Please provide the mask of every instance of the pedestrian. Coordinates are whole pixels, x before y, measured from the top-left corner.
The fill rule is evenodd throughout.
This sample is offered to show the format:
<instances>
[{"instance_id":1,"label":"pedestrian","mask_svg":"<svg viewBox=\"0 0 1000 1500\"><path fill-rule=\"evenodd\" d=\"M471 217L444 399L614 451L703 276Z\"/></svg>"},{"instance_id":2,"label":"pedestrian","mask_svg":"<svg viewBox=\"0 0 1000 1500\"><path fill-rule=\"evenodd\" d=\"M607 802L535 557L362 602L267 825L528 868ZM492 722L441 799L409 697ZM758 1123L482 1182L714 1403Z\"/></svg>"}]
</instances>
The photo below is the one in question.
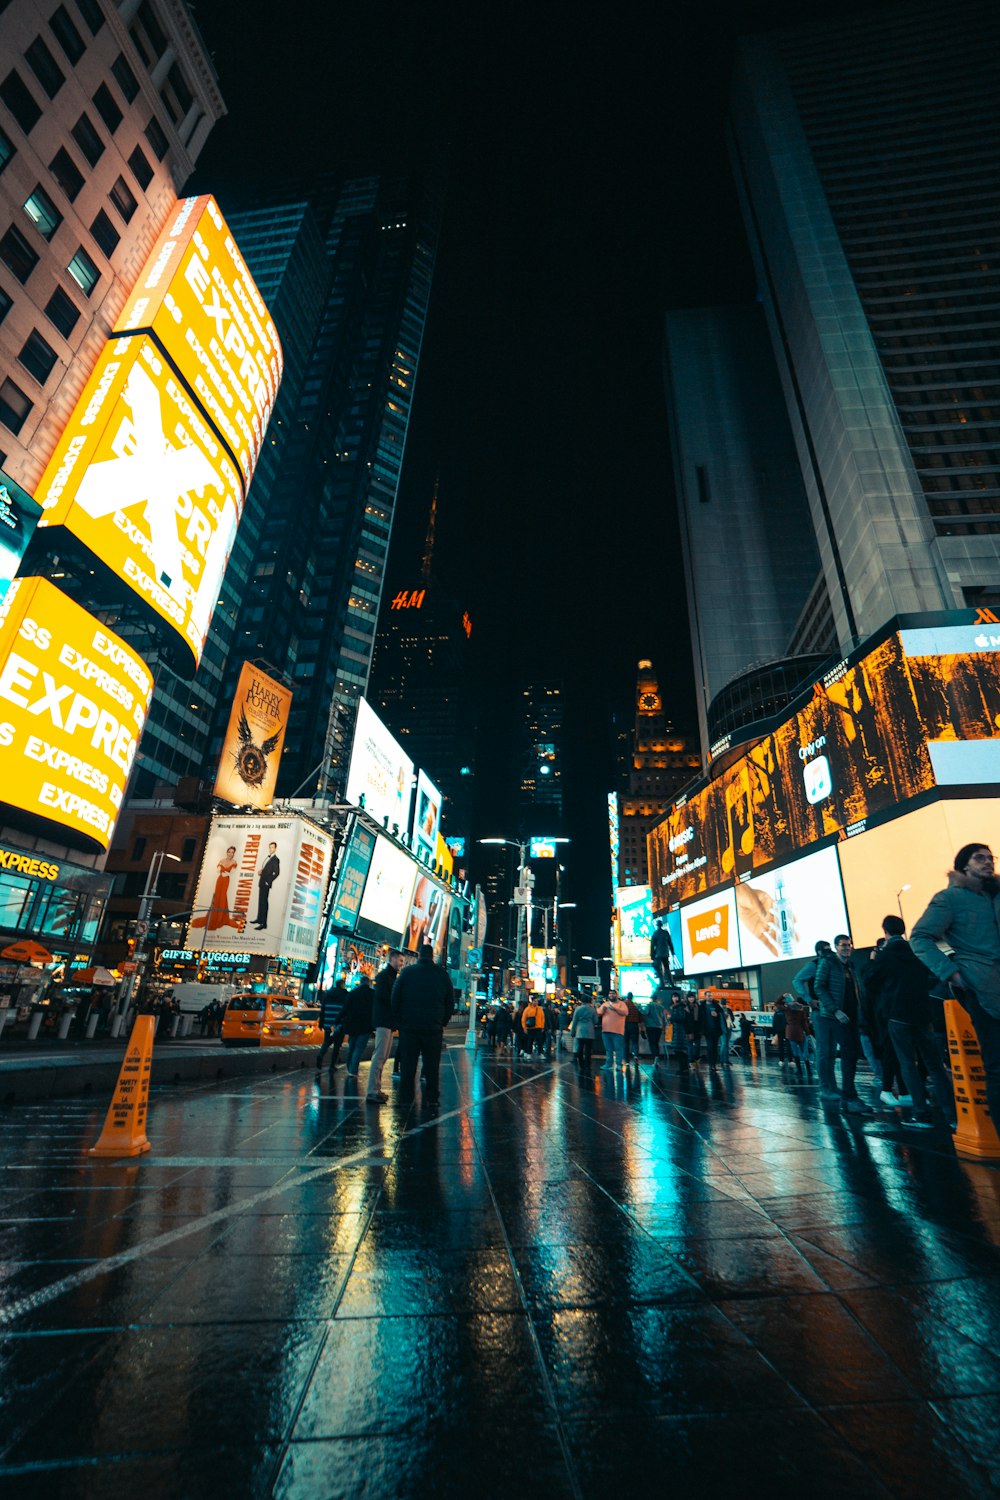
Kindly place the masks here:
<instances>
[{"instance_id":1,"label":"pedestrian","mask_svg":"<svg viewBox=\"0 0 1000 1500\"><path fill-rule=\"evenodd\" d=\"M544 1047L545 1025L545 1010L532 994L528 999L521 1013L521 1027L524 1038L524 1051L529 1058L534 1051L542 1052Z\"/></svg>"},{"instance_id":2,"label":"pedestrian","mask_svg":"<svg viewBox=\"0 0 1000 1500\"><path fill-rule=\"evenodd\" d=\"M786 1043L787 1021L786 998L783 994L776 1000L772 1015L771 1030L772 1034L777 1040L777 1050L779 1062L784 1065L786 1058Z\"/></svg>"},{"instance_id":3,"label":"pedestrian","mask_svg":"<svg viewBox=\"0 0 1000 1500\"><path fill-rule=\"evenodd\" d=\"M639 1041L642 1018L640 1013L634 1002L633 995L630 991L625 998L627 1010L624 1035L624 1050L626 1063L634 1060L638 1065L639 1057Z\"/></svg>"},{"instance_id":4,"label":"pedestrian","mask_svg":"<svg viewBox=\"0 0 1000 1500\"><path fill-rule=\"evenodd\" d=\"M374 995L368 976L362 974L356 987L350 992L342 1021L349 1043L346 1070L347 1076L356 1079L363 1054L373 1027L373 1003Z\"/></svg>"},{"instance_id":5,"label":"pedestrian","mask_svg":"<svg viewBox=\"0 0 1000 1500\"><path fill-rule=\"evenodd\" d=\"M718 1065L720 1040L722 1035L723 1021L719 1002L712 997L704 1007L702 1021L703 1033L705 1037L708 1062L711 1069L715 1069Z\"/></svg>"},{"instance_id":6,"label":"pedestrian","mask_svg":"<svg viewBox=\"0 0 1000 1500\"><path fill-rule=\"evenodd\" d=\"M702 1005L698 999L691 999L688 1004L685 1019L685 1028L687 1040L689 1063L699 1065L701 1050L701 1040L704 1033L704 1014Z\"/></svg>"},{"instance_id":7,"label":"pedestrian","mask_svg":"<svg viewBox=\"0 0 1000 1500\"><path fill-rule=\"evenodd\" d=\"M392 950L388 955L385 964L376 977L373 994L372 1020L375 1031L374 1048L369 1070L366 1098L367 1103L386 1103L389 1097L382 1089L383 1070L391 1052L394 1023L391 1002L391 997L401 963L401 954Z\"/></svg>"},{"instance_id":8,"label":"pedestrian","mask_svg":"<svg viewBox=\"0 0 1000 1500\"><path fill-rule=\"evenodd\" d=\"M803 1081L803 1069L810 1083L812 1082L812 1069L808 1046L808 1033L810 1021L809 1006L792 994L787 997L785 1009L786 1015L786 1024L785 1037L792 1059L794 1060L799 1081Z\"/></svg>"},{"instance_id":9,"label":"pedestrian","mask_svg":"<svg viewBox=\"0 0 1000 1500\"><path fill-rule=\"evenodd\" d=\"M513 1024L510 1010L506 1003L502 1003L497 1007L494 1025L494 1032L496 1044L501 1050L505 1048L510 1040Z\"/></svg>"},{"instance_id":10,"label":"pedestrian","mask_svg":"<svg viewBox=\"0 0 1000 1500\"><path fill-rule=\"evenodd\" d=\"M589 1071L591 1066L593 1045L596 1034L598 1018L596 1008L588 1001L584 1000L575 1007L570 1027L570 1031L575 1040L576 1054L577 1060L582 1070Z\"/></svg>"},{"instance_id":11,"label":"pedestrian","mask_svg":"<svg viewBox=\"0 0 1000 1500\"><path fill-rule=\"evenodd\" d=\"M644 1017L645 1032L654 1068L659 1059L659 1046L668 1018L662 999L663 991L658 988L646 1006Z\"/></svg>"},{"instance_id":12,"label":"pedestrian","mask_svg":"<svg viewBox=\"0 0 1000 1500\"><path fill-rule=\"evenodd\" d=\"M719 1003L723 1027L720 1039L720 1061L725 1066L730 1066L730 1053L731 1043L736 1024L734 1014L727 1001L721 999Z\"/></svg>"},{"instance_id":13,"label":"pedestrian","mask_svg":"<svg viewBox=\"0 0 1000 1500\"><path fill-rule=\"evenodd\" d=\"M627 1004L612 989L607 999L596 1009L600 1019L605 1059L602 1069L614 1072L616 1063L620 1064L621 1072L625 1073L625 1062L624 1039L627 1010Z\"/></svg>"},{"instance_id":14,"label":"pedestrian","mask_svg":"<svg viewBox=\"0 0 1000 1500\"><path fill-rule=\"evenodd\" d=\"M454 1010L454 991L446 969L434 963L433 946L422 943L417 961L407 966L397 977L391 996L392 1011L399 1032L400 1076L400 1103L411 1103L414 1097L417 1063L422 1060L424 1081L424 1101L431 1109L438 1106L440 1094L439 1078L443 1031Z\"/></svg>"},{"instance_id":15,"label":"pedestrian","mask_svg":"<svg viewBox=\"0 0 1000 1500\"><path fill-rule=\"evenodd\" d=\"M891 1040L883 990L879 984L870 984L875 972L874 963L886 945L884 935L879 941L859 977L861 981L861 1014L868 1033L868 1047L863 1031L861 1037L862 1045L868 1056L871 1049L870 1063L877 1078L881 1101L891 1108L912 1106L912 1099L907 1093L897 1051Z\"/></svg>"},{"instance_id":16,"label":"pedestrian","mask_svg":"<svg viewBox=\"0 0 1000 1500\"><path fill-rule=\"evenodd\" d=\"M828 1099L840 1098L846 1113L868 1115L873 1111L856 1095L855 1072L861 1048L858 1027L860 989L852 961L853 943L847 934L835 936L833 952L822 956L819 962L815 982L815 990L819 1008L817 1031L825 1039L820 1048L820 1075L821 1097ZM841 1063L841 1088L837 1094L834 1059L839 1046Z\"/></svg>"},{"instance_id":17,"label":"pedestrian","mask_svg":"<svg viewBox=\"0 0 1000 1500\"><path fill-rule=\"evenodd\" d=\"M882 1040L874 1006L867 993L867 970L885 942L882 937L869 957L869 962L858 975L859 983L859 1018L858 1025L861 1048L868 1063L876 1087L881 1090L886 1087L883 1071Z\"/></svg>"},{"instance_id":18,"label":"pedestrian","mask_svg":"<svg viewBox=\"0 0 1000 1500\"><path fill-rule=\"evenodd\" d=\"M324 1057L328 1049L331 1050L329 1069L331 1074L338 1064L340 1050L346 1035L343 1022L343 1018L350 996L346 983L347 975L345 971L339 976L335 985L329 990L324 992L321 1001L321 1024L324 1029L324 1039L317 1062L317 1067L322 1067Z\"/></svg>"},{"instance_id":19,"label":"pedestrian","mask_svg":"<svg viewBox=\"0 0 1000 1500\"><path fill-rule=\"evenodd\" d=\"M686 1071L688 1067L688 1054L687 1025L688 1007L680 993L675 991L670 1011L671 1035L671 1044L677 1064L677 1072Z\"/></svg>"},{"instance_id":20,"label":"pedestrian","mask_svg":"<svg viewBox=\"0 0 1000 1500\"><path fill-rule=\"evenodd\" d=\"M953 993L967 1011L979 1041L989 1110L994 1126L1000 1129L1000 885L994 875L994 857L986 843L966 844L956 855L946 889L935 894L911 932L911 949L938 979L949 985ZM954 956L949 959L937 944L946 941Z\"/></svg>"},{"instance_id":21,"label":"pedestrian","mask_svg":"<svg viewBox=\"0 0 1000 1500\"><path fill-rule=\"evenodd\" d=\"M814 944L814 958L795 974L792 980L792 992L810 1008L810 1030L807 1037L807 1045L811 1051L816 1050L818 1071L821 1080L823 1075L823 1054L822 1049L825 1033L821 1036L817 1021L819 1005L815 990L815 981L819 963L823 956L832 951L830 942L821 939Z\"/></svg>"},{"instance_id":22,"label":"pedestrian","mask_svg":"<svg viewBox=\"0 0 1000 1500\"><path fill-rule=\"evenodd\" d=\"M755 1036L755 1028L753 1019L747 1011L741 1011L739 1017L740 1049L744 1060L749 1060L752 1055L751 1038Z\"/></svg>"},{"instance_id":23,"label":"pedestrian","mask_svg":"<svg viewBox=\"0 0 1000 1500\"><path fill-rule=\"evenodd\" d=\"M873 960L867 986L869 994L887 1023L890 1043L898 1058L911 1108L903 1123L907 1128L926 1129L933 1127L921 1066L931 1081L936 1101L954 1130L957 1120L953 1090L944 1068L932 1026L933 1015L929 992L934 977L916 955L905 938L905 925L900 917L888 914L882 921L885 944Z\"/></svg>"}]
</instances>

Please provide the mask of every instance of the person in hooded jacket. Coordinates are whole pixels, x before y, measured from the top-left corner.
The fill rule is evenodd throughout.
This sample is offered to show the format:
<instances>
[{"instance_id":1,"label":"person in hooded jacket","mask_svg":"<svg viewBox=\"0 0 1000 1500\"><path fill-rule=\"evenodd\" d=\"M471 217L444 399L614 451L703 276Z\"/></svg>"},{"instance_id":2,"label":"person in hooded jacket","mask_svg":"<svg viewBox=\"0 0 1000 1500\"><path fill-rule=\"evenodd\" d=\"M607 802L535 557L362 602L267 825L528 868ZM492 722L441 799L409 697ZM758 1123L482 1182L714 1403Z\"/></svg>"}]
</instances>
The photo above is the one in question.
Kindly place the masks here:
<instances>
[{"instance_id":1,"label":"person in hooded jacket","mask_svg":"<svg viewBox=\"0 0 1000 1500\"><path fill-rule=\"evenodd\" d=\"M391 952L375 980L372 1013L372 1020L375 1031L375 1045L369 1069L366 1103L387 1103L388 1096L382 1091L382 1073L391 1051L394 1025L391 1003L391 996L402 960L399 952Z\"/></svg>"},{"instance_id":2,"label":"person in hooded jacket","mask_svg":"<svg viewBox=\"0 0 1000 1500\"><path fill-rule=\"evenodd\" d=\"M930 1129L932 1125L920 1063L931 1080L935 1098L953 1129L957 1121L953 1090L944 1068L932 1027L932 1009L928 991L934 978L906 941L904 922L896 915L886 915L882 924L886 940L869 965L867 989L887 1027L889 1042L898 1058L906 1090L912 1103L912 1113L901 1123L909 1128Z\"/></svg>"},{"instance_id":3,"label":"person in hooded jacket","mask_svg":"<svg viewBox=\"0 0 1000 1500\"><path fill-rule=\"evenodd\" d=\"M591 1064L593 1045L596 1036L597 1024L597 1011L589 1001L583 1001L574 1008L570 1029L576 1045L576 1055L581 1069L589 1071Z\"/></svg>"},{"instance_id":4,"label":"person in hooded jacket","mask_svg":"<svg viewBox=\"0 0 1000 1500\"><path fill-rule=\"evenodd\" d=\"M1000 1128L1000 884L994 876L994 858L987 844L980 842L965 845L956 855L946 890L936 893L911 932L911 946L918 959L941 981L949 985L968 1013L977 1034L983 1063L988 1106L994 1125ZM938 945L945 941L955 955L949 958Z\"/></svg>"},{"instance_id":5,"label":"person in hooded jacket","mask_svg":"<svg viewBox=\"0 0 1000 1500\"><path fill-rule=\"evenodd\" d=\"M444 1028L454 1011L455 999L453 986L446 970L434 962L432 944L421 944L417 961L398 974L392 990L391 1003L393 1017L399 1032L400 1078L400 1103L413 1102L418 1060L422 1060L425 1084L423 1099L428 1106L436 1107L439 1101L439 1073Z\"/></svg>"},{"instance_id":6,"label":"person in hooded jacket","mask_svg":"<svg viewBox=\"0 0 1000 1500\"><path fill-rule=\"evenodd\" d=\"M356 1078L366 1045L373 1028L373 1004L374 994L367 975L362 974L356 987L349 993L348 1002L343 1013L342 1022L348 1038L349 1046L346 1072L348 1077Z\"/></svg>"}]
</instances>

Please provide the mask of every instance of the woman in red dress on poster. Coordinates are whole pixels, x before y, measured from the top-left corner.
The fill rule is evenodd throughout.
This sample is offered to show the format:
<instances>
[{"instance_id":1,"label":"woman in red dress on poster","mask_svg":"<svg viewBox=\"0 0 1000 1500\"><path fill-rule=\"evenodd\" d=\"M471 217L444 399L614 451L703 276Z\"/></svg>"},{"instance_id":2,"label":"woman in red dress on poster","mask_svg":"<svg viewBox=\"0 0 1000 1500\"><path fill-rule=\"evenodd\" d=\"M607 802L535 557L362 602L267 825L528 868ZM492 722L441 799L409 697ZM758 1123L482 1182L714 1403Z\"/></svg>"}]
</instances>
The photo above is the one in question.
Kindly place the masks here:
<instances>
[{"instance_id":1,"label":"woman in red dress on poster","mask_svg":"<svg viewBox=\"0 0 1000 1500\"><path fill-rule=\"evenodd\" d=\"M236 850L235 846L228 846L225 857L218 862L217 868L219 872L209 911L191 922L191 927L207 927L208 932L224 927L235 927L242 930L243 924L243 915L229 910L229 883L231 874L237 867Z\"/></svg>"}]
</instances>

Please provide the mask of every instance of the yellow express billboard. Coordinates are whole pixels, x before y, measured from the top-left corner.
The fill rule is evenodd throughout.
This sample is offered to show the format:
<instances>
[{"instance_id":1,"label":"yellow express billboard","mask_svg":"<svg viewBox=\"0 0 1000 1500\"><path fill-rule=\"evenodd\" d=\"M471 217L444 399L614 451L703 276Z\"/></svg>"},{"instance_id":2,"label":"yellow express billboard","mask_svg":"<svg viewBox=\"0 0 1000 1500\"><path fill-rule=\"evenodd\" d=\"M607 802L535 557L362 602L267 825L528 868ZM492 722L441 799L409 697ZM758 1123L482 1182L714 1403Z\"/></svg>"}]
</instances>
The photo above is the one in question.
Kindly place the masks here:
<instances>
[{"instance_id":1,"label":"yellow express billboard","mask_svg":"<svg viewBox=\"0 0 1000 1500\"><path fill-rule=\"evenodd\" d=\"M214 791L214 796L238 806L268 807L273 798L292 697L292 691L248 661L242 668L221 753Z\"/></svg>"},{"instance_id":2,"label":"yellow express billboard","mask_svg":"<svg viewBox=\"0 0 1000 1500\"><path fill-rule=\"evenodd\" d=\"M106 627L44 578L15 579L0 603L0 742L3 802L61 827L66 842L108 848L152 695L153 681L144 661Z\"/></svg>"},{"instance_id":3,"label":"yellow express billboard","mask_svg":"<svg viewBox=\"0 0 1000 1500\"><path fill-rule=\"evenodd\" d=\"M149 331L172 361L237 460L245 486L249 485L278 391L283 364L280 342L270 315L212 196L181 200L150 255L115 326L115 334Z\"/></svg>"},{"instance_id":4,"label":"yellow express billboard","mask_svg":"<svg viewBox=\"0 0 1000 1500\"><path fill-rule=\"evenodd\" d=\"M36 496L44 511L38 527L65 526L182 637L198 665L242 509L243 495L239 474L222 443L148 336L115 339L106 345L42 477Z\"/></svg>"}]
</instances>

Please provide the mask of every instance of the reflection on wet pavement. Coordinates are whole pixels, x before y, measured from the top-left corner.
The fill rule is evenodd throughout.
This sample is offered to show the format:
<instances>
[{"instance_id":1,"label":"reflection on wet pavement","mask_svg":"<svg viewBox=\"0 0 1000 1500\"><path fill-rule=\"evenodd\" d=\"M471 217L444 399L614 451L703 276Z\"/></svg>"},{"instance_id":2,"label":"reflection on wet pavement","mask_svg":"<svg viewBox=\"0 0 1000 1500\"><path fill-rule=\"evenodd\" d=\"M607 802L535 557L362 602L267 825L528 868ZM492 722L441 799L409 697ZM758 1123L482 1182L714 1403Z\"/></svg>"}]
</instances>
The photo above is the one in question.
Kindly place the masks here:
<instances>
[{"instance_id":1,"label":"reflection on wet pavement","mask_svg":"<svg viewBox=\"0 0 1000 1500\"><path fill-rule=\"evenodd\" d=\"M909 1139L893 1116L846 1121L764 1063L741 1065L707 1085L643 1068L626 1081L580 1078L569 1059L547 1066L448 1048L440 1115L369 1106L344 1081L290 1074L153 1091L149 1158L116 1164L86 1158L104 1109L75 1099L5 1109L0 1157L0 1478L5 1496L104 1496L136 1483L153 1496L437 1496L602 1496L624 1480L694 1494L988 1496L1000 1489L1000 1167L956 1161L947 1134Z\"/></svg>"}]
</instances>

